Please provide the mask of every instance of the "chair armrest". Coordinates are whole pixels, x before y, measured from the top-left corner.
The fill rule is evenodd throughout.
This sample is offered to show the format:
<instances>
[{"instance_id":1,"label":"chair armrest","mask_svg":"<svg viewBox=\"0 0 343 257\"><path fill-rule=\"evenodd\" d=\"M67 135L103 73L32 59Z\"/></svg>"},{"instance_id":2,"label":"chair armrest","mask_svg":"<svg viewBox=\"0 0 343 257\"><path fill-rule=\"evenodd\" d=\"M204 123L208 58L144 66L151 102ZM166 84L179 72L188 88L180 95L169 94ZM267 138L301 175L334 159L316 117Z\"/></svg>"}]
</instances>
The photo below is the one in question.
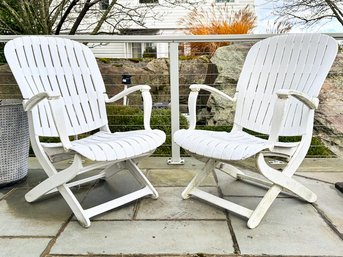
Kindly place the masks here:
<instances>
[{"instance_id":1,"label":"chair armrest","mask_svg":"<svg viewBox=\"0 0 343 257\"><path fill-rule=\"evenodd\" d=\"M193 84L190 86L191 92L189 95L188 101L189 119L189 129L195 129L196 123L196 105L198 94L201 89L218 95L230 101L235 102L236 100L236 94L234 98L233 98L229 96L221 91L215 88L202 84Z\"/></svg>"},{"instance_id":2,"label":"chair armrest","mask_svg":"<svg viewBox=\"0 0 343 257\"><path fill-rule=\"evenodd\" d=\"M150 92L151 87L147 85L137 85L126 89L114 96L110 98L105 100L106 103L111 103L117 101L130 94L137 91L141 91L142 96L143 100L144 122L144 128L147 130L151 130L150 126L150 122L152 109L152 98Z\"/></svg>"},{"instance_id":3,"label":"chair armrest","mask_svg":"<svg viewBox=\"0 0 343 257\"><path fill-rule=\"evenodd\" d=\"M64 104L60 102L62 101L62 100L59 94L44 92L42 92L35 95L29 99L28 100L24 100L23 104L25 112L26 111L32 111L33 107L37 105L40 102L45 99L47 99L50 106L53 119L58 133L62 144L65 150L69 150L72 146L68 136L67 131L65 126L64 111Z\"/></svg>"},{"instance_id":4,"label":"chair armrest","mask_svg":"<svg viewBox=\"0 0 343 257\"><path fill-rule=\"evenodd\" d=\"M296 90L292 90L282 89L276 92L276 93L279 99L280 98L289 98L287 97L292 96L294 97L306 105L308 108L313 109L317 109L319 104L319 99L315 97L311 97L302 92Z\"/></svg>"},{"instance_id":5,"label":"chair armrest","mask_svg":"<svg viewBox=\"0 0 343 257\"><path fill-rule=\"evenodd\" d=\"M285 105L290 95L291 96L292 96L307 106L310 110L314 111L318 106L319 102L318 98L314 97L310 97L310 96L300 91L287 89L281 89L276 92L278 98L276 100L273 114L272 119L270 135L268 140L273 143L277 142L279 135L279 134L284 123L285 113Z\"/></svg>"},{"instance_id":6,"label":"chair armrest","mask_svg":"<svg viewBox=\"0 0 343 257\"><path fill-rule=\"evenodd\" d=\"M29 99L23 101L23 106L25 111L31 111L33 107L43 100L46 99L50 100L56 98L61 97L57 94L45 92L42 92L35 95Z\"/></svg>"},{"instance_id":7,"label":"chair armrest","mask_svg":"<svg viewBox=\"0 0 343 257\"><path fill-rule=\"evenodd\" d=\"M236 98L234 96L233 98L229 96L221 91L213 87L207 85L201 84L194 84L190 85L191 92L197 92L201 90L201 89L204 90L208 91L214 94L216 94L230 101L235 102L236 100Z\"/></svg>"}]
</instances>

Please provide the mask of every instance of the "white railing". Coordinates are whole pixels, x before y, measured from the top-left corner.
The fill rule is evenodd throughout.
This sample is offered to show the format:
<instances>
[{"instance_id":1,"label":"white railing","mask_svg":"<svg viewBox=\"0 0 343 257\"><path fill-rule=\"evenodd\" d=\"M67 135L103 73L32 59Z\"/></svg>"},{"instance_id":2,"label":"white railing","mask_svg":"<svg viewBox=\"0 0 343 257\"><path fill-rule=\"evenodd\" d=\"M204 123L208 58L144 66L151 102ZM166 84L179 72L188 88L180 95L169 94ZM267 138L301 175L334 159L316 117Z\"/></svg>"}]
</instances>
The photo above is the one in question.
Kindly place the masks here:
<instances>
[{"instance_id":1,"label":"white railing","mask_svg":"<svg viewBox=\"0 0 343 257\"><path fill-rule=\"evenodd\" d=\"M185 36L160 36L156 35L148 36L134 35L130 36L110 35L58 35L59 37L63 37L82 42L95 43L169 43L170 74L170 83L171 105L171 128L172 134L179 129L179 53L179 43L200 42L248 42L246 41L252 42L261 40L271 36L275 36L275 34L258 34L256 35L219 35L197 36L193 36L189 35ZM168 163L173 164L182 164L183 161L180 155L180 148L172 141L172 153ZM6 42L16 37L12 35L0 35L0 42ZM327 33L337 40L343 40L343 33Z\"/></svg>"}]
</instances>

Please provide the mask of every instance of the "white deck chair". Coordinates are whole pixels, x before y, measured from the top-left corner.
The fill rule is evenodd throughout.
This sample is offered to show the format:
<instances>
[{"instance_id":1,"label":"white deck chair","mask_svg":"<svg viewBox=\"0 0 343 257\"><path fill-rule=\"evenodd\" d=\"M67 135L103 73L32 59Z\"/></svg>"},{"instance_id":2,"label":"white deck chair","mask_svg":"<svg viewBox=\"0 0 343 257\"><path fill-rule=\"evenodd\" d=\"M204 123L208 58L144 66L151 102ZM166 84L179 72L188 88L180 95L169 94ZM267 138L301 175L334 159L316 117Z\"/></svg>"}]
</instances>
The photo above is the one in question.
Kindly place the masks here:
<instances>
[{"instance_id":1,"label":"white deck chair","mask_svg":"<svg viewBox=\"0 0 343 257\"><path fill-rule=\"evenodd\" d=\"M174 141L194 156L206 162L204 167L189 184L182 194L184 199L194 196L248 218L248 228L256 227L280 192L285 189L294 193L308 202L316 202L316 195L298 182L291 178L303 160L310 146L313 128L314 112L319 102L317 96L335 58L337 51L337 42L329 36L318 34L291 34L268 38L257 43L252 47L247 56L238 82L236 95L232 98L214 88L204 85L190 85L191 92L189 98L190 126L187 130L179 130L174 135ZM256 162L259 172L268 180L267 184L271 186L256 208L252 210L221 198L207 193L199 189L200 183L216 168L238 179L266 184L264 180L260 180L245 174L234 165L234 161L244 160L257 154ZM198 93L202 88L227 100L236 102L236 108L233 128L231 133L196 130L196 101ZM287 158L287 166L281 171L270 166L266 160L266 156L275 156ZM279 136L301 136L301 140L296 143L287 143L279 142ZM243 128L268 135L268 139L262 139L244 132Z\"/></svg>"},{"instance_id":2,"label":"white deck chair","mask_svg":"<svg viewBox=\"0 0 343 257\"><path fill-rule=\"evenodd\" d=\"M148 85L142 85L134 86L109 99L105 91L105 86L94 56L90 49L80 43L71 40L53 37L37 36L26 36L13 39L5 45L5 56L23 95L23 106L28 113L30 132L30 136L32 147L39 162L49 177L39 184L25 195L26 201L31 202L48 193L59 191L83 227L90 227L90 218L94 216L145 196L149 195L153 198L158 198L158 193L136 165L139 158L149 155L165 141L165 133L159 130L151 130L150 125L150 120L152 101ZM88 209L83 209L70 188L97 179L110 176L121 170L127 170L142 184L142 188L136 191ZM113 133L109 130L105 104L114 102L135 91L141 91L143 99L144 113L144 130ZM51 156L68 153L74 157L71 166L58 172L51 161ZM71 182L76 176L97 169L101 169L99 174ZM59 137L62 143L43 143L39 140L41 136L46 137ZM100 129L96 133L82 139L71 141L69 137ZM90 164L83 164L82 159L91 160Z\"/></svg>"}]
</instances>

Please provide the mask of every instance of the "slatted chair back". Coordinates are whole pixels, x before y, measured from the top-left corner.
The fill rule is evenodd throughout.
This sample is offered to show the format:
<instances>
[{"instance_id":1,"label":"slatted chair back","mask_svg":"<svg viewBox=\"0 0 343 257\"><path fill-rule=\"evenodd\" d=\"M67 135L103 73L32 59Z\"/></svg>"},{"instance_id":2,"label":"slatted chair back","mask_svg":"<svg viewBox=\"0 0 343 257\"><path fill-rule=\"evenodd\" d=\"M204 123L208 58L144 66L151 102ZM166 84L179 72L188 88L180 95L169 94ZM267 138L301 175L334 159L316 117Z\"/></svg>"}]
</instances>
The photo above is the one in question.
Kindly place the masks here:
<instances>
[{"instance_id":1,"label":"slatted chair back","mask_svg":"<svg viewBox=\"0 0 343 257\"><path fill-rule=\"evenodd\" d=\"M277 36L258 42L252 47L247 56L238 82L237 89L238 93L237 98L236 113L234 122L238 125L251 130L266 134L270 133L273 109L276 98L275 92L281 89L294 89L305 93L313 97L317 97L334 59L336 55L337 45L334 39L326 35L318 34L294 34ZM303 135L305 133L310 109L299 101L291 98L286 107L286 113L285 124L280 135L287 136Z\"/></svg>"},{"instance_id":2,"label":"slatted chair back","mask_svg":"<svg viewBox=\"0 0 343 257\"><path fill-rule=\"evenodd\" d=\"M66 39L52 37L34 36L35 37L28 36L14 39L6 45L7 58L19 86L24 99L28 99L40 92L50 92L62 96L65 107L64 115L66 122L66 126L68 135L75 135L87 132L101 127L107 124L107 120L104 97L105 88L104 83L94 56L89 48L80 43ZM44 100L32 110L34 128L36 135L43 136L58 136L57 132L47 100Z\"/></svg>"}]
</instances>

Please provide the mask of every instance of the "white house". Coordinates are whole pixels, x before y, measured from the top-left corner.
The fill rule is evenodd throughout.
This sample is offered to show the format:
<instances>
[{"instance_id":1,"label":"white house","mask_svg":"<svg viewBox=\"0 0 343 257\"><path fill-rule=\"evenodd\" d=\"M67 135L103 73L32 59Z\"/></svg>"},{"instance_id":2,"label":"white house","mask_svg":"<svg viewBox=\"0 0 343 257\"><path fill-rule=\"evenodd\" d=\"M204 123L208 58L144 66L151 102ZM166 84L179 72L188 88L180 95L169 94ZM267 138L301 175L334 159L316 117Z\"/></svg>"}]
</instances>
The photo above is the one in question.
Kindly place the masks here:
<instances>
[{"instance_id":1,"label":"white house","mask_svg":"<svg viewBox=\"0 0 343 257\"><path fill-rule=\"evenodd\" d=\"M140 26L129 21L121 27L126 29L121 30L121 35L125 30L125 34L130 34L135 35L139 34L146 35L184 35L186 27L180 23L180 19L186 16L191 11L193 7L181 4L188 1L182 0L178 0L180 5L169 6L166 0L116 0L125 8L133 10L155 7L154 6L157 2L164 6L158 8L146 9L144 18L143 19L144 26ZM164 43L154 43L117 43L97 45L90 45L97 57L126 58L142 57L143 54L147 47L156 49L157 57L168 57L168 44ZM212 8L212 4L216 8L222 8L224 7L232 9L232 11L237 11L246 7L247 5L254 10L254 0L211 0L195 1L193 2L203 2L197 6L203 8ZM101 32L104 33L114 32L112 24L116 23L121 11L117 9L117 13L113 15L113 18L109 18L107 23L104 24L101 28ZM79 33L85 32L89 31L93 26L89 24L95 24L99 16L95 15L88 18L87 22L80 28ZM106 9L111 0L103 0L94 8Z\"/></svg>"}]
</instances>

